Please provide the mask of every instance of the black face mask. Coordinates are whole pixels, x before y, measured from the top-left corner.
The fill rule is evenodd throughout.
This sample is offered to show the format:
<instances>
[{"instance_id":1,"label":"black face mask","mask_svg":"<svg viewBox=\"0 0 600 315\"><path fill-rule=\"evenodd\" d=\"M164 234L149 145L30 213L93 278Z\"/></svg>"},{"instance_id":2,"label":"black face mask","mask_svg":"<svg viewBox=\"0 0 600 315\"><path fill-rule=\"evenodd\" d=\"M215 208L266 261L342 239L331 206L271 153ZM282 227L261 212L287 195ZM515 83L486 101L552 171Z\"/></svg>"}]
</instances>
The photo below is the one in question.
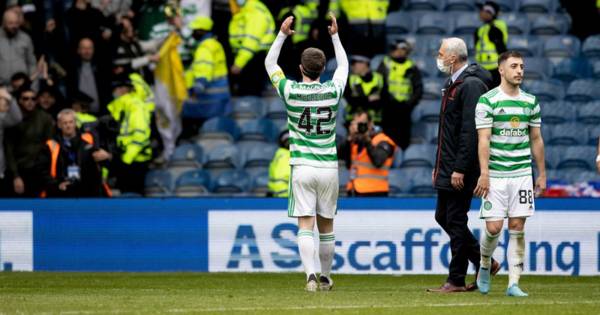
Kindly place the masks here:
<instances>
[{"instance_id":1,"label":"black face mask","mask_svg":"<svg viewBox=\"0 0 600 315\"><path fill-rule=\"evenodd\" d=\"M405 57L400 57L396 58L391 58L395 61L400 63L404 63L405 62L407 58Z\"/></svg>"},{"instance_id":2,"label":"black face mask","mask_svg":"<svg viewBox=\"0 0 600 315\"><path fill-rule=\"evenodd\" d=\"M201 40L206 34L205 32L200 32L196 31L192 33L192 37L197 41Z\"/></svg>"}]
</instances>

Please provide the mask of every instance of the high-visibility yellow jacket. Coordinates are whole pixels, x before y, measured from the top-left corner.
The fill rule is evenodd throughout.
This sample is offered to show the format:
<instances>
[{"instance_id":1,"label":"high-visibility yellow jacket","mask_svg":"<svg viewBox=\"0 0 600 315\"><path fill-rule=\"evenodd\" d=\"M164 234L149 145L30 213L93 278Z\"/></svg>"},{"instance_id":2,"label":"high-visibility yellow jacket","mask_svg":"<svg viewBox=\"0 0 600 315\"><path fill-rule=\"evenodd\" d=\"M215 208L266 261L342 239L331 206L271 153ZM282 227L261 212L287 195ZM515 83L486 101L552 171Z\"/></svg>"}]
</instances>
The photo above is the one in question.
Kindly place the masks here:
<instances>
[{"instance_id":1,"label":"high-visibility yellow jacket","mask_svg":"<svg viewBox=\"0 0 600 315\"><path fill-rule=\"evenodd\" d=\"M209 33L205 38L200 41L194 53L194 58L191 66L186 72L186 84L191 97L184 103L182 116L197 118L208 118L216 116L223 115L230 98L230 94L229 85L227 77L227 68L225 52L221 44L213 37Z\"/></svg>"},{"instance_id":2,"label":"high-visibility yellow jacket","mask_svg":"<svg viewBox=\"0 0 600 315\"><path fill-rule=\"evenodd\" d=\"M263 3L258 0L247 0L245 4L241 7L239 12L234 15L229 25L229 39L231 47L235 56L234 61L235 66L242 68L248 63L257 52L266 51L274 40L275 36L275 25L274 20L269 10Z\"/></svg>"},{"instance_id":3,"label":"high-visibility yellow jacket","mask_svg":"<svg viewBox=\"0 0 600 315\"><path fill-rule=\"evenodd\" d=\"M76 112L76 124L78 129L81 129L82 125L88 123L97 121L97 117L91 114L80 112Z\"/></svg>"},{"instance_id":4,"label":"high-visibility yellow jacket","mask_svg":"<svg viewBox=\"0 0 600 315\"><path fill-rule=\"evenodd\" d=\"M389 5L389 0L340 0L340 5L350 24L384 24L386 18Z\"/></svg>"},{"instance_id":5,"label":"high-visibility yellow jacket","mask_svg":"<svg viewBox=\"0 0 600 315\"><path fill-rule=\"evenodd\" d=\"M377 72L371 72L371 80L367 81L359 75L355 74L351 74L348 81L349 93L348 102L346 108L346 116L345 118L347 122L351 121L356 110L360 108L367 111L375 124L379 124L382 118L380 109L371 108L370 104L368 102L368 97L374 95L380 95L384 86L384 80L382 75Z\"/></svg>"},{"instance_id":6,"label":"high-visibility yellow jacket","mask_svg":"<svg viewBox=\"0 0 600 315\"><path fill-rule=\"evenodd\" d=\"M318 4L317 6L306 4L300 4L293 7L287 7L282 9L279 15L279 20L283 20L284 17L289 14L293 15L295 17L294 22L294 28L295 32L292 37L292 43L298 43L307 40L309 37L311 26L314 21L318 16Z\"/></svg>"},{"instance_id":7,"label":"high-visibility yellow jacket","mask_svg":"<svg viewBox=\"0 0 600 315\"><path fill-rule=\"evenodd\" d=\"M149 161L152 157L152 149L150 145L151 127L151 112L148 105L141 100L134 91L123 95L112 101L107 107L113 118L120 123L120 132L117 138L117 145L121 151L121 160L126 164L130 164L134 162L144 162Z\"/></svg>"},{"instance_id":8,"label":"high-visibility yellow jacket","mask_svg":"<svg viewBox=\"0 0 600 315\"><path fill-rule=\"evenodd\" d=\"M413 87L410 79L406 77L406 71L415 65L409 58L404 63L400 63L387 56L383 59L383 63L387 70L387 83L389 95L399 102L408 101L412 95Z\"/></svg>"},{"instance_id":9,"label":"high-visibility yellow jacket","mask_svg":"<svg viewBox=\"0 0 600 315\"><path fill-rule=\"evenodd\" d=\"M269 171L269 175L268 190L272 193L274 197L288 197L289 194L288 189L290 177L291 169L289 162L290 160L290 151L285 148L279 148L276 152L274 158L270 164Z\"/></svg>"},{"instance_id":10,"label":"high-visibility yellow jacket","mask_svg":"<svg viewBox=\"0 0 600 315\"><path fill-rule=\"evenodd\" d=\"M490 23L487 23L479 28L477 32L478 37L475 49L476 49L476 59L477 63L487 70L497 69L499 56L496 45L489 39L489 34L491 27ZM491 23L502 32L504 45L506 45L508 38L508 31L506 23L504 21L496 19Z\"/></svg>"}]
</instances>

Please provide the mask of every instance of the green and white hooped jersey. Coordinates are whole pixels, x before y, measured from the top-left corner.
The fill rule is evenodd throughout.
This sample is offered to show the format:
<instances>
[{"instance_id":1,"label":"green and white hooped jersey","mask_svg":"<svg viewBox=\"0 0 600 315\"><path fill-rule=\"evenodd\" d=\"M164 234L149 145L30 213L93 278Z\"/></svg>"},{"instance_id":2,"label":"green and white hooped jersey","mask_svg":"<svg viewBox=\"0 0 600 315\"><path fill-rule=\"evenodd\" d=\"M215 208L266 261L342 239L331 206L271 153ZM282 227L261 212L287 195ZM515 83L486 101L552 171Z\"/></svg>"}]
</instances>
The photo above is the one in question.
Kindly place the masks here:
<instances>
[{"instance_id":1,"label":"green and white hooped jersey","mask_svg":"<svg viewBox=\"0 0 600 315\"><path fill-rule=\"evenodd\" d=\"M536 97L519 89L519 96L515 97L508 96L497 87L480 96L476 109L475 121L477 129L491 128L490 154L489 167L490 177L519 177L532 175L532 163L530 143L530 127L541 128L541 118L540 107Z\"/></svg>"},{"instance_id":2,"label":"green and white hooped jersey","mask_svg":"<svg viewBox=\"0 0 600 315\"><path fill-rule=\"evenodd\" d=\"M333 80L322 83L306 83L298 82L284 78L271 78L286 106L290 136L290 165L305 165L323 168L338 168L336 144L336 118L340 101L345 87L340 83Z\"/></svg>"}]
</instances>

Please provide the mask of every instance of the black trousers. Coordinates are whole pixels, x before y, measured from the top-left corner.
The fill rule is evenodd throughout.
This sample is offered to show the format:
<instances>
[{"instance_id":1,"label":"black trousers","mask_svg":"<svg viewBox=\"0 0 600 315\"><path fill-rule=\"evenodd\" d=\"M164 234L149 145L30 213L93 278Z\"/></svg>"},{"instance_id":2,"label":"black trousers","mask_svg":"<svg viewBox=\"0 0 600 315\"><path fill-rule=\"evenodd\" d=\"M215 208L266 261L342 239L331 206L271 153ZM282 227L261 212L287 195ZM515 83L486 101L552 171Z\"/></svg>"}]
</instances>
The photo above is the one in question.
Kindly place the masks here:
<instances>
[{"instance_id":1,"label":"black trousers","mask_svg":"<svg viewBox=\"0 0 600 315\"><path fill-rule=\"evenodd\" d=\"M265 69L264 62L266 56L266 52L257 52L254 56L244 67L235 81L238 96L261 96L268 80L268 76Z\"/></svg>"},{"instance_id":2,"label":"black trousers","mask_svg":"<svg viewBox=\"0 0 600 315\"><path fill-rule=\"evenodd\" d=\"M137 193L144 196L145 178L148 171L149 162L134 162L128 166L120 161L117 167L117 188L123 193Z\"/></svg>"},{"instance_id":3,"label":"black trousers","mask_svg":"<svg viewBox=\"0 0 600 315\"><path fill-rule=\"evenodd\" d=\"M480 247L478 241L471 232L467 225L468 219L467 214L470 208L471 202L473 195L472 188L463 192L442 190L438 190L438 197L435 218L438 223L449 236L452 255L449 267L449 275L447 281L457 286L464 286L469 260L473 263L478 270L480 263Z\"/></svg>"},{"instance_id":4,"label":"black trousers","mask_svg":"<svg viewBox=\"0 0 600 315\"><path fill-rule=\"evenodd\" d=\"M391 138L403 151L410 145L411 137L411 132L412 122L411 118L413 107L405 103L401 103L393 101L389 101L389 103L385 105L382 114L382 128L385 134Z\"/></svg>"}]
</instances>

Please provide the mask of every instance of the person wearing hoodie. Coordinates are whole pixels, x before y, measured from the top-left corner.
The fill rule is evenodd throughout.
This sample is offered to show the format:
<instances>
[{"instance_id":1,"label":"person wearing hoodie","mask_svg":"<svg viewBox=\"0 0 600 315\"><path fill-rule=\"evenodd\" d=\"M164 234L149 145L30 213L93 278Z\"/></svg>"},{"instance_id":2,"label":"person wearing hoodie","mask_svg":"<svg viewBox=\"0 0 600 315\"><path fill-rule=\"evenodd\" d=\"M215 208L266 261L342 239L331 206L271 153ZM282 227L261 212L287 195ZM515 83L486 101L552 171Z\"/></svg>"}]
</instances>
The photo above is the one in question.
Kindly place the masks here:
<instances>
[{"instance_id":1,"label":"person wearing hoodie","mask_svg":"<svg viewBox=\"0 0 600 315\"><path fill-rule=\"evenodd\" d=\"M464 285L469 261L475 265L477 271L480 264L480 250L479 243L467 226L468 219L467 215L479 175L479 169L477 156L477 132L475 126L475 110L479 97L491 88L492 78L490 73L477 64L467 64L467 46L461 38L445 38L442 42L437 59L437 66L440 71L450 76L446 81L442 93L439 128L439 135L435 168L432 174L432 183L438 192L435 219L449 236L452 256L449 266L449 275L445 284L429 291L446 293L471 291L477 289L476 284ZM492 274L496 273L499 268L498 262L493 262Z\"/></svg>"},{"instance_id":2,"label":"person wearing hoodie","mask_svg":"<svg viewBox=\"0 0 600 315\"><path fill-rule=\"evenodd\" d=\"M1 87L0 90L0 196L6 196L8 191L12 190L12 186L5 175L6 165L4 151L4 146L2 145L5 128L9 128L19 123L22 119L21 111L14 100L11 95L5 87Z\"/></svg>"}]
</instances>

